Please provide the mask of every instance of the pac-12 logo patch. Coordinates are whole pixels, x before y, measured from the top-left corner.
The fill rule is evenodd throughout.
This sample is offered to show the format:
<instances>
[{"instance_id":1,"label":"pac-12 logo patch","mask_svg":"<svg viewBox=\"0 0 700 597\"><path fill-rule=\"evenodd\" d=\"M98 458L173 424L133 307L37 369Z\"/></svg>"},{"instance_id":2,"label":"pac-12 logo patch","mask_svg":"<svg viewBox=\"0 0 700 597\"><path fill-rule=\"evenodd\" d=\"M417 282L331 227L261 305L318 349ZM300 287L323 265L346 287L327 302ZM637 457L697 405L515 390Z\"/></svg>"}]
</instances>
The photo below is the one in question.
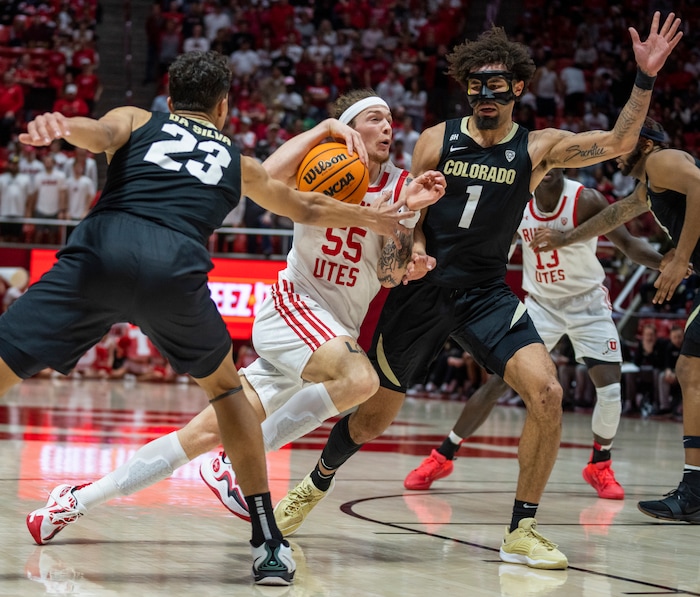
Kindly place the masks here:
<instances>
[{"instance_id":1,"label":"pac-12 logo patch","mask_svg":"<svg viewBox=\"0 0 700 597\"><path fill-rule=\"evenodd\" d=\"M512 162L515 157L515 151L509 149L505 151L505 156L508 162Z\"/></svg>"}]
</instances>

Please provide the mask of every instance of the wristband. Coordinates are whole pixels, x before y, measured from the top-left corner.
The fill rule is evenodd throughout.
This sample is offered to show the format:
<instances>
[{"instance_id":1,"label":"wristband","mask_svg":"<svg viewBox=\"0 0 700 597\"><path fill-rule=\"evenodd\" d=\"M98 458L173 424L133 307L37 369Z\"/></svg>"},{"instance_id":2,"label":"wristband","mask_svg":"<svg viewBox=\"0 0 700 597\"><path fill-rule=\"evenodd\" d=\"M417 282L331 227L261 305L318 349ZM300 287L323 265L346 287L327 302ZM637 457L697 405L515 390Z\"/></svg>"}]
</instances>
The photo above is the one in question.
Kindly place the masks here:
<instances>
[{"instance_id":1,"label":"wristband","mask_svg":"<svg viewBox=\"0 0 700 597\"><path fill-rule=\"evenodd\" d=\"M643 90L652 90L657 76L651 76L646 74L638 67L634 85L638 87Z\"/></svg>"},{"instance_id":2,"label":"wristband","mask_svg":"<svg viewBox=\"0 0 700 597\"><path fill-rule=\"evenodd\" d=\"M414 229L417 223L420 218L420 211L416 211L414 216L400 220L399 223L403 226L409 229Z\"/></svg>"}]
</instances>

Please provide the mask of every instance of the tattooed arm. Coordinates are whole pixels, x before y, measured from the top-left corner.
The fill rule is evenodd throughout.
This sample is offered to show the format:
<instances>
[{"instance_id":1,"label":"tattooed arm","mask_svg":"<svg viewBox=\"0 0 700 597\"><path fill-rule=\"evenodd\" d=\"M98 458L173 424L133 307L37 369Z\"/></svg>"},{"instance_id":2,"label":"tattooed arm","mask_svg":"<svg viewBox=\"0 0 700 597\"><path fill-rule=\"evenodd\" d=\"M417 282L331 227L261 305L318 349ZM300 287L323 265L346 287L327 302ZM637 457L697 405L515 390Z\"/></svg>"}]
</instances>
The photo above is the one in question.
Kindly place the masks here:
<instances>
[{"instance_id":1,"label":"tattooed arm","mask_svg":"<svg viewBox=\"0 0 700 597\"><path fill-rule=\"evenodd\" d=\"M634 27L629 29L636 61L640 71L630 96L611 131L588 131L576 134L554 129L547 129L530 132L528 149L533 165L533 172L530 190L534 190L549 169L561 167L584 167L610 159L633 150L637 142L640 131L648 110L652 93L653 79L683 35L678 30L680 22L673 13L669 14L663 25L659 28L660 14L656 12L653 18L648 39L642 43Z\"/></svg>"},{"instance_id":2,"label":"tattooed arm","mask_svg":"<svg viewBox=\"0 0 700 597\"><path fill-rule=\"evenodd\" d=\"M632 194L625 198L610 205L572 230L563 232L547 228L538 228L529 246L536 252L544 252L606 234L628 221L650 210L646 200L646 186L639 182Z\"/></svg>"},{"instance_id":3,"label":"tattooed arm","mask_svg":"<svg viewBox=\"0 0 700 597\"><path fill-rule=\"evenodd\" d=\"M396 286L400 284L406 272L407 267L410 262L412 254L413 239L414 229L405 229L398 232L400 247L397 247L395 240L389 237L384 244L382 252L377 265L377 276L382 286L389 288Z\"/></svg>"}]
</instances>

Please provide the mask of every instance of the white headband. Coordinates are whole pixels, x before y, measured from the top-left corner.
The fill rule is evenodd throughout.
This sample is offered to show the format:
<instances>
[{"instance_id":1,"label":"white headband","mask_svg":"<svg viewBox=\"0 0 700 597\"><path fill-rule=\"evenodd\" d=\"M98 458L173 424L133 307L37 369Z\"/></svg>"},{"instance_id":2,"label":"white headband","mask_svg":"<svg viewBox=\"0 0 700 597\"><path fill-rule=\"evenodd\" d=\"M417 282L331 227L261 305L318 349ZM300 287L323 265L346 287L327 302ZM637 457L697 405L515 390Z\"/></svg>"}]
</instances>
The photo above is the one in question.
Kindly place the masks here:
<instances>
[{"instance_id":1,"label":"white headband","mask_svg":"<svg viewBox=\"0 0 700 597\"><path fill-rule=\"evenodd\" d=\"M390 109L387 103L381 98L377 96L369 96L357 102L345 110L338 119L342 124L349 124L359 113L372 106L382 106L389 110Z\"/></svg>"}]
</instances>

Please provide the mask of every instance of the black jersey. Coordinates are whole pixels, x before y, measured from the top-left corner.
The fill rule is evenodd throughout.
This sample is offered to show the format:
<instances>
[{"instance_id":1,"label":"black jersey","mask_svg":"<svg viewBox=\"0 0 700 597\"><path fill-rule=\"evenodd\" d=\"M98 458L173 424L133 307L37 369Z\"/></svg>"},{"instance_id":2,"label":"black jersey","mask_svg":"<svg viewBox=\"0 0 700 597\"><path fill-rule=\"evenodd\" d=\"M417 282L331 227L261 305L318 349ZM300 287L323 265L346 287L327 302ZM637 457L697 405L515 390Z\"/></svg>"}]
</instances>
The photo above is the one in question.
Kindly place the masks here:
<instances>
[{"instance_id":1,"label":"black jersey","mask_svg":"<svg viewBox=\"0 0 700 597\"><path fill-rule=\"evenodd\" d=\"M647 179L646 188L648 206L658 223L671 239L675 247L678 243L685 218L686 204L686 195L673 190L667 190L660 192L655 192L650 189ZM698 242L693 251L690 259L696 268L700 265L700 242ZM700 167L700 160L695 159L696 167Z\"/></svg>"},{"instance_id":2,"label":"black jersey","mask_svg":"<svg viewBox=\"0 0 700 597\"><path fill-rule=\"evenodd\" d=\"M106 183L100 199L90 214L116 210L138 216L183 233L205 244L213 231L221 225L225 217L239 202L241 186L240 152L230 139L216 129L194 119L189 119L173 114L154 112L146 124L133 132L129 141L114 154L109 166Z\"/></svg>"},{"instance_id":3,"label":"black jersey","mask_svg":"<svg viewBox=\"0 0 700 597\"><path fill-rule=\"evenodd\" d=\"M531 196L530 185L532 166L528 150L528 130L514 123L510 133L497 146L481 147L472 139L467 130L468 117L446 121L442 152L437 167L446 177L446 194L428 209L423 224L427 254L436 258L437 267L426 275L425 280L440 286L458 288L472 288L505 276L511 242L521 220L524 209Z\"/></svg>"}]
</instances>

